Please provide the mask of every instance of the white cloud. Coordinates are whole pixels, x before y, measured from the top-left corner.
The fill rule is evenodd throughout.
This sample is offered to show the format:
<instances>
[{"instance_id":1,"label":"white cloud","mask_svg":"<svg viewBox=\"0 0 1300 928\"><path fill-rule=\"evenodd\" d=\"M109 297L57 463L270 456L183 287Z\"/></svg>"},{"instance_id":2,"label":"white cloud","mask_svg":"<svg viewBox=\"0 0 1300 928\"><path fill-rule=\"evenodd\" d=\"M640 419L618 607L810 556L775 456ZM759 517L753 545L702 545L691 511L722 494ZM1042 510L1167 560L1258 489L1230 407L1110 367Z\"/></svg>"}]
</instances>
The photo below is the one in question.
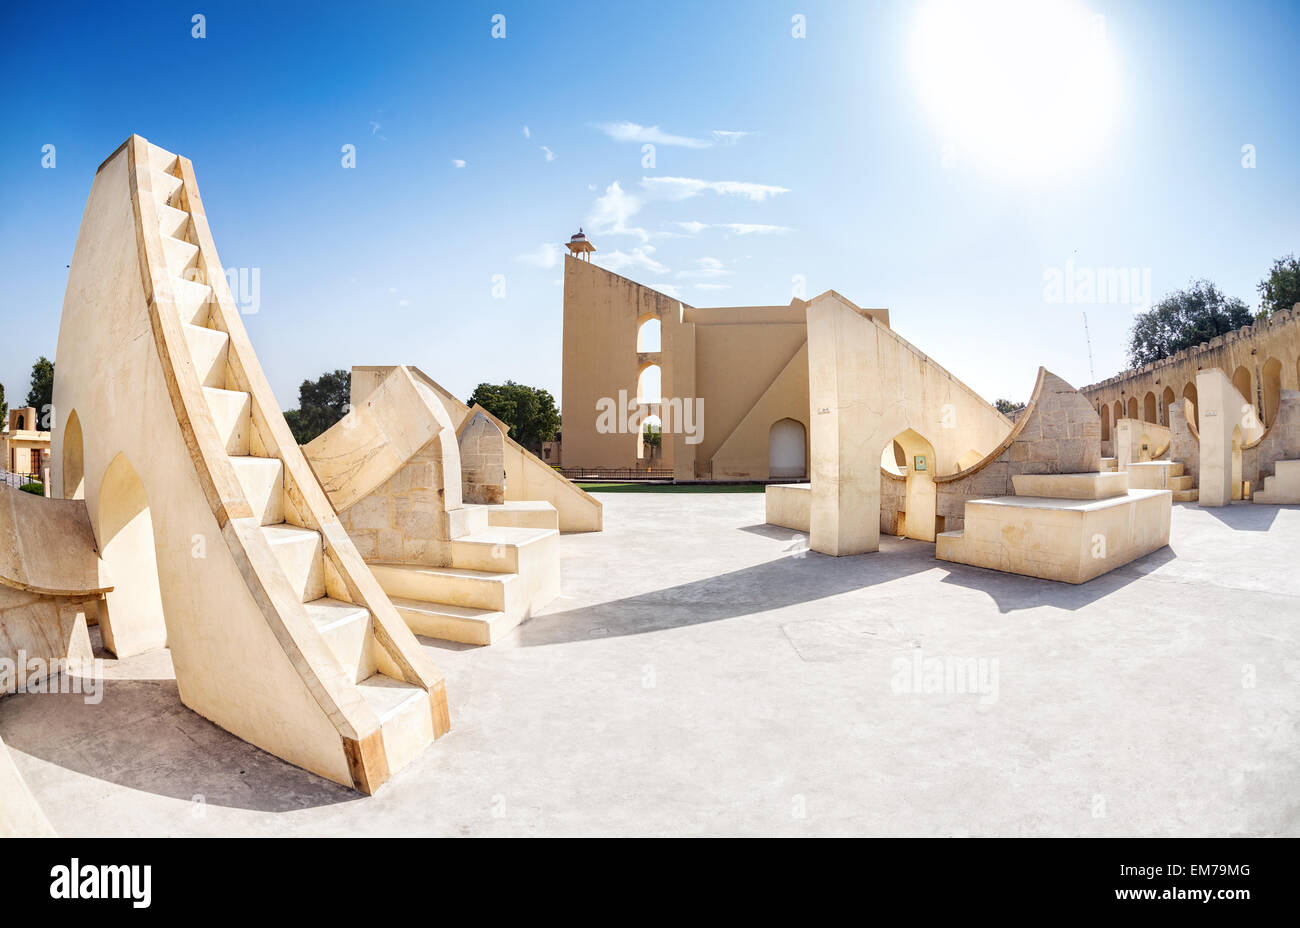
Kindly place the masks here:
<instances>
[{"instance_id":1,"label":"white cloud","mask_svg":"<svg viewBox=\"0 0 1300 928\"><path fill-rule=\"evenodd\" d=\"M406 299L402 299L398 301L398 307L406 307L410 305L410 301Z\"/></svg>"},{"instance_id":2,"label":"white cloud","mask_svg":"<svg viewBox=\"0 0 1300 928\"><path fill-rule=\"evenodd\" d=\"M624 191L616 180L608 186L603 195L597 198L586 220L586 225L596 233L607 235L635 235L643 242L649 238L648 233L642 228L629 226L628 222L644 205L643 198Z\"/></svg>"},{"instance_id":3,"label":"white cloud","mask_svg":"<svg viewBox=\"0 0 1300 928\"><path fill-rule=\"evenodd\" d=\"M629 121L599 124L597 128L616 141L626 142L649 143L670 146L677 146L697 149L711 147L714 143L708 140L665 133L657 126L646 127Z\"/></svg>"},{"instance_id":4,"label":"white cloud","mask_svg":"<svg viewBox=\"0 0 1300 928\"><path fill-rule=\"evenodd\" d=\"M641 184L643 189L656 197L678 201L687 199L708 191L727 196L739 196L755 202L761 202L769 198L789 191L784 187L745 182L729 181L708 181L696 178L670 177L642 177Z\"/></svg>"},{"instance_id":5,"label":"white cloud","mask_svg":"<svg viewBox=\"0 0 1300 928\"><path fill-rule=\"evenodd\" d=\"M452 159L451 162L455 168L462 168L466 166L466 161L462 159Z\"/></svg>"},{"instance_id":6,"label":"white cloud","mask_svg":"<svg viewBox=\"0 0 1300 928\"><path fill-rule=\"evenodd\" d=\"M527 139L531 139L531 132L528 126L524 125L522 130L523 136Z\"/></svg>"},{"instance_id":7,"label":"white cloud","mask_svg":"<svg viewBox=\"0 0 1300 928\"><path fill-rule=\"evenodd\" d=\"M654 289L659 291L678 300L682 300L682 295L679 288L675 285L667 283L652 283L647 285Z\"/></svg>"},{"instance_id":8,"label":"white cloud","mask_svg":"<svg viewBox=\"0 0 1300 928\"><path fill-rule=\"evenodd\" d=\"M593 260L600 266L612 271L617 272L628 269L643 269L658 274L664 274L669 272L669 268L656 260L652 256L655 250L654 246L646 244L635 247L626 252L619 250L610 251L603 254L597 253Z\"/></svg>"},{"instance_id":9,"label":"white cloud","mask_svg":"<svg viewBox=\"0 0 1300 928\"><path fill-rule=\"evenodd\" d=\"M548 163L554 161L557 157L549 147L545 146L540 146L540 150L545 153L545 159Z\"/></svg>"},{"instance_id":10,"label":"white cloud","mask_svg":"<svg viewBox=\"0 0 1300 928\"><path fill-rule=\"evenodd\" d=\"M776 225L744 223L724 223L719 226L739 235L758 234L775 234L794 231L788 227Z\"/></svg>"},{"instance_id":11,"label":"white cloud","mask_svg":"<svg viewBox=\"0 0 1300 928\"><path fill-rule=\"evenodd\" d=\"M543 242L539 245L537 249L532 252L517 256L518 261L540 268L552 268L557 265L560 255L560 248L559 244Z\"/></svg>"},{"instance_id":12,"label":"white cloud","mask_svg":"<svg viewBox=\"0 0 1300 928\"><path fill-rule=\"evenodd\" d=\"M715 228L727 230L737 235L760 234L775 234L794 231L788 227L778 225L749 223L724 223L711 225L696 221L683 222L678 220L675 224L690 235L697 235L709 228Z\"/></svg>"},{"instance_id":13,"label":"white cloud","mask_svg":"<svg viewBox=\"0 0 1300 928\"><path fill-rule=\"evenodd\" d=\"M731 285L730 284L708 283L701 282L694 284L695 289L712 291L730 289Z\"/></svg>"},{"instance_id":14,"label":"white cloud","mask_svg":"<svg viewBox=\"0 0 1300 928\"><path fill-rule=\"evenodd\" d=\"M722 261L716 258L706 256L695 260L693 269L678 272L676 276L680 279L685 278L713 278L730 275L732 272L726 269Z\"/></svg>"},{"instance_id":15,"label":"white cloud","mask_svg":"<svg viewBox=\"0 0 1300 928\"><path fill-rule=\"evenodd\" d=\"M619 142L652 143L658 145L703 149L720 145L731 146L752 133L738 130L713 130L710 138L703 138L673 134L663 131L658 125L646 126L626 120L596 124L597 128L611 138Z\"/></svg>"}]
</instances>

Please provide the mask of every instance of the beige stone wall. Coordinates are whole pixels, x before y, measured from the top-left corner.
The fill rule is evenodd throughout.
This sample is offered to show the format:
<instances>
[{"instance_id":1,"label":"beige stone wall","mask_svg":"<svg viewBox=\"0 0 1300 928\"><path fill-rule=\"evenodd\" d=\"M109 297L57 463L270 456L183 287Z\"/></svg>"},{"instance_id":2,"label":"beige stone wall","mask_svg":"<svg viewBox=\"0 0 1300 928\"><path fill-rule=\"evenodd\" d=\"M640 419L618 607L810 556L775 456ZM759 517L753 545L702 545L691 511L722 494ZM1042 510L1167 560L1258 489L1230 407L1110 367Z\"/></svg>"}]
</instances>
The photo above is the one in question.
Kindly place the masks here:
<instances>
[{"instance_id":1,"label":"beige stone wall","mask_svg":"<svg viewBox=\"0 0 1300 928\"><path fill-rule=\"evenodd\" d=\"M338 516L364 560L430 566L447 566L451 564L448 522L444 514L443 472L440 448L436 439L426 444L402 467L367 496Z\"/></svg>"},{"instance_id":2,"label":"beige stone wall","mask_svg":"<svg viewBox=\"0 0 1300 928\"><path fill-rule=\"evenodd\" d=\"M1270 319L1229 333L1178 353L1173 357L1080 389L1099 412L1103 405L1107 406L1112 424L1117 403L1128 416L1130 399L1137 399L1137 418L1173 427L1168 405L1182 400L1190 385L1194 389L1198 369L1218 367L1231 379L1240 372L1245 376L1246 389L1241 391L1256 408L1261 421L1267 426L1276 418L1280 390L1300 390L1300 311L1294 309L1273 314ZM1156 417L1148 416L1148 394L1155 401Z\"/></svg>"},{"instance_id":3,"label":"beige stone wall","mask_svg":"<svg viewBox=\"0 0 1300 928\"><path fill-rule=\"evenodd\" d=\"M1300 460L1300 392L1286 390L1281 394L1278 416L1259 441L1244 448L1242 454L1243 479L1250 482L1253 489L1257 491L1263 487L1265 477L1274 475L1277 461Z\"/></svg>"},{"instance_id":4,"label":"beige stone wall","mask_svg":"<svg viewBox=\"0 0 1300 928\"><path fill-rule=\"evenodd\" d=\"M1058 376L1040 368L1040 378L1031 403L1019 419L1016 428L998 450L983 462L966 471L938 478L937 515L943 518L946 532L963 529L966 499L1014 495L1013 476L1025 474L1097 473L1100 469L1100 419L1086 398Z\"/></svg>"},{"instance_id":5,"label":"beige stone wall","mask_svg":"<svg viewBox=\"0 0 1300 928\"><path fill-rule=\"evenodd\" d=\"M51 661L92 659L93 655L87 628L87 609L94 615L94 605L75 598L49 596L0 586L0 658L8 661L16 668L20 655L27 660L38 658L48 668ZM0 680L0 696L15 692L16 680ZM29 675L29 684L34 681L36 675Z\"/></svg>"},{"instance_id":6,"label":"beige stone wall","mask_svg":"<svg viewBox=\"0 0 1300 928\"><path fill-rule=\"evenodd\" d=\"M665 431L662 454L652 465L673 469L678 479L767 479L769 475L769 432L774 422L791 417L808 429L808 408L805 303L796 299L788 305L710 308L693 307L589 263L566 257L562 413L564 424L564 465L570 467L638 467L651 462L637 456L637 435L633 432L602 434L597 430L597 401L617 398L621 389L635 402L639 374L650 364L660 365L662 397L666 400L704 398L703 422L696 441L690 441L678 430ZM652 318L661 322L659 351L637 351L640 325ZM889 324L886 310L869 310L884 325Z\"/></svg>"}]
</instances>

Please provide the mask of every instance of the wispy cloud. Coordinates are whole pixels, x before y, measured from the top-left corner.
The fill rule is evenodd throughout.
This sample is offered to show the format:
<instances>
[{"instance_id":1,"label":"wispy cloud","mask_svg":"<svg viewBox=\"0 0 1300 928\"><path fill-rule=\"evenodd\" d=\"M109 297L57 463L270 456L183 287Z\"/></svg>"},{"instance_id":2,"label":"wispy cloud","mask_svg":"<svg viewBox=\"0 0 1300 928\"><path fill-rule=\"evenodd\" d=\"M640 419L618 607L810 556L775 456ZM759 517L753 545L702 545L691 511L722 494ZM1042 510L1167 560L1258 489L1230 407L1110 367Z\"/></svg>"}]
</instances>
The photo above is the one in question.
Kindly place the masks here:
<instances>
[{"instance_id":1,"label":"wispy cloud","mask_svg":"<svg viewBox=\"0 0 1300 928\"><path fill-rule=\"evenodd\" d=\"M657 125L647 126L625 120L616 122L608 122L596 124L597 129L616 141L624 142L643 143L699 149L709 148L718 145L731 146L752 133L738 130L713 130L708 138L688 136L666 132Z\"/></svg>"},{"instance_id":2,"label":"wispy cloud","mask_svg":"<svg viewBox=\"0 0 1300 928\"><path fill-rule=\"evenodd\" d=\"M467 162L462 159L452 159L451 162L455 168L464 168Z\"/></svg>"},{"instance_id":3,"label":"wispy cloud","mask_svg":"<svg viewBox=\"0 0 1300 928\"><path fill-rule=\"evenodd\" d=\"M517 256L516 260L532 266L545 269L555 267L558 263L560 256L560 247L557 243L542 243L532 252Z\"/></svg>"},{"instance_id":4,"label":"wispy cloud","mask_svg":"<svg viewBox=\"0 0 1300 928\"><path fill-rule=\"evenodd\" d=\"M789 191L784 187L737 181L711 181L695 178L667 177L642 177L639 192L625 191L618 181L611 183L593 205L586 222L593 232L604 235L633 235L645 243L651 236L643 227L631 224L631 220L649 203L656 200L680 202L710 191L722 196L736 196L755 202L761 202ZM747 223L728 223L717 226L737 235L789 231L782 226ZM697 235L711 226L697 221L674 223L687 234Z\"/></svg>"},{"instance_id":5,"label":"wispy cloud","mask_svg":"<svg viewBox=\"0 0 1300 928\"><path fill-rule=\"evenodd\" d=\"M658 274L668 274L669 268L656 260L652 256L655 251L655 247L647 244L635 247L626 252L619 250L610 251L603 254L597 254L594 258L595 263L609 270L616 272L628 269L643 269Z\"/></svg>"},{"instance_id":6,"label":"wispy cloud","mask_svg":"<svg viewBox=\"0 0 1300 928\"><path fill-rule=\"evenodd\" d=\"M760 202L783 193L789 192L788 188L772 185L733 181L708 181L696 178L672 177L644 177L641 182L642 188L654 196L671 200L684 200L709 191L726 196L739 196L755 202Z\"/></svg>"},{"instance_id":7,"label":"wispy cloud","mask_svg":"<svg viewBox=\"0 0 1300 928\"><path fill-rule=\"evenodd\" d=\"M381 127L381 123L374 121L369 121L372 129L372 136L378 137L380 139L385 141L389 140L384 136L379 134L379 130Z\"/></svg>"},{"instance_id":8,"label":"wispy cloud","mask_svg":"<svg viewBox=\"0 0 1300 928\"><path fill-rule=\"evenodd\" d=\"M525 124L522 129L523 136L527 139L531 139L531 133L530 128Z\"/></svg>"},{"instance_id":9,"label":"wispy cloud","mask_svg":"<svg viewBox=\"0 0 1300 928\"><path fill-rule=\"evenodd\" d=\"M697 259L693 262L695 266L689 270L679 271L675 276L680 279L704 278L709 279L731 275L731 271L727 270L723 262L716 258L705 256Z\"/></svg>"},{"instance_id":10,"label":"wispy cloud","mask_svg":"<svg viewBox=\"0 0 1300 928\"><path fill-rule=\"evenodd\" d=\"M710 228L722 229L737 235L762 234L778 234L793 231L790 227L770 224L743 223L735 222L731 223L709 224L696 221L679 221L674 224L690 235L698 235Z\"/></svg>"},{"instance_id":11,"label":"wispy cloud","mask_svg":"<svg viewBox=\"0 0 1300 928\"><path fill-rule=\"evenodd\" d=\"M739 235L760 234L778 234L793 231L791 228L778 225L743 223L723 223L718 226Z\"/></svg>"},{"instance_id":12,"label":"wispy cloud","mask_svg":"<svg viewBox=\"0 0 1300 928\"><path fill-rule=\"evenodd\" d=\"M586 220L586 225L594 232L605 235L636 235L643 243L649 236L645 229L629 225L628 221L639 212L644 204L644 200L638 195L624 191L616 180L607 187L604 194L597 198Z\"/></svg>"},{"instance_id":13,"label":"wispy cloud","mask_svg":"<svg viewBox=\"0 0 1300 928\"><path fill-rule=\"evenodd\" d=\"M548 146L539 146L540 150L544 152L545 160L549 162L555 161L557 156Z\"/></svg>"},{"instance_id":14,"label":"wispy cloud","mask_svg":"<svg viewBox=\"0 0 1300 928\"><path fill-rule=\"evenodd\" d=\"M731 289L731 284L709 283L702 282L694 284L695 289L713 291Z\"/></svg>"}]
</instances>

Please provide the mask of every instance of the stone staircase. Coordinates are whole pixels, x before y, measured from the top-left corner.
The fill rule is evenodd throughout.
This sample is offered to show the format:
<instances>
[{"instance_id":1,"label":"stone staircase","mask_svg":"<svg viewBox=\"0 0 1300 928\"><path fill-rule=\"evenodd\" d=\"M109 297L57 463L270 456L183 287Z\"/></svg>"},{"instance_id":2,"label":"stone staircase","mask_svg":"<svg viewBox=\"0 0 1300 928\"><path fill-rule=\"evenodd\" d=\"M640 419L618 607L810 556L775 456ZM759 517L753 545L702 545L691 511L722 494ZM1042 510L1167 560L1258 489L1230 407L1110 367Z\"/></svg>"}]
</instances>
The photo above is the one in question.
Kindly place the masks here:
<instances>
[{"instance_id":1,"label":"stone staircase","mask_svg":"<svg viewBox=\"0 0 1300 928\"><path fill-rule=\"evenodd\" d=\"M1166 460L1154 460L1139 462L1130 462L1124 470L1129 476L1129 487L1136 489L1167 489L1173 492L1173 502L1194 502L1198 500L1198 491L1194 485L1194 478L1186 474L1183 462Z\"/></svg>"},{"instance_id":2,"label":"stone staircase","mask_svg":"<svg viewBox=\"0 0 1300 928\"><path fill-rule=\"evenodd\" d=\"M1275 463L1274 474L1263 477L1263 487L1256 491L1253 497L1253 502L1268 504L1300 504L1300 460L1280 460Z\"/></svg>"},{"instance_id":3,"label":"stone staircase","mask_svg":"<svg viewBox=\"0 0 1300 928\"><path fill-rule=\"evenodd\" d=\"M321 532L286 521L284 461L252 446L253 412L250 392L235 388L230 372L230 334L208 325L213 288L201 281L200 255L175 156L151 146L152 179L167 270L171 276L182 328L219 436L245 496L261 523L261 531L286 579L344 673L379 719L389 772L401 769L435 739L430 701L425 689L379 671L380 653L371 612L366 607L329 597Z\"/></svg>"},{"instance_id":4,"label":"stone staircase","mask_svg":"<svg viewBox=\"0 0 1300 928\"><path fill-rule=\"evenodd\" d=\"M466 533L452 540L449 566L424 566L378 561L368 561L371 570L410 629L417 635L476 645L492 645L559 594L559 532L554 508L544 503L549 513L539 507L519 506L509 509L497 505L465 506L464 522ZM508 523L515 519L548 525L491 524L494 516Z\"/></svg>"}]
</instances>

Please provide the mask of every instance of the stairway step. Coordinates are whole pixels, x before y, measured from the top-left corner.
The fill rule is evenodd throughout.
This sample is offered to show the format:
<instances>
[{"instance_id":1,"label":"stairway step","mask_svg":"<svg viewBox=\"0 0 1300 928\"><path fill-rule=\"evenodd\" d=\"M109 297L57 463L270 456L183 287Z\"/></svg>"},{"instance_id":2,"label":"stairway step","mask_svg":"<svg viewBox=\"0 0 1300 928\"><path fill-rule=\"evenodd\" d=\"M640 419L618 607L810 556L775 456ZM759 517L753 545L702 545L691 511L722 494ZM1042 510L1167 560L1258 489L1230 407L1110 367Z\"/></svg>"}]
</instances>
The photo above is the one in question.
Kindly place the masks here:
<instances>
[{"instance_id":1,"label":"stairway step","mask_svg":"<svg viewBox=\"0 0 1300 928\"><path fill-rule=\"evenodd\" d=\"M164 236L162 240L165 258L169 274L174 277L179 277L186 280L193 280L196 276L195 269L199 250L197 245L169 236Z\"/></svg>"},{"instance_id":2,"label":"stairway step","mask_svg":"<svg viewBox=\"0 0 1300 928\"><path fill-rule=\"evenodd\" d=\"M509 591L519 579L519 574L490 572L472 569L445 567L419 567L398 564L370 563L371 570L382 587L390 596L433 603L448 603L458 606L495 611L513 611L508 608Z\"/></svg>"},{"instance_id":3,"label":"stairway step","mask_svg":"<svg viewBox=\"0 0 1300 928\"><path fill-rule=\"evenodd\" d=\"M291 585L301 602L307 603L325 597L325 588L321 538L317 531L300 527L282 524L263 526L262 531Z\"/></svg>"},{"instance_id":4,"label":"stairway step","mask_svg":"<svg viewBox=\"0 0 1300 928\"><path fill-rule=\"evenodd\" d=\"M226 368L228 353L229 337L225 332L191 324L183 324L183 330L197 371L204 387L226 388L227 380Z\"/></svg>"},{"instance_id":5,"label":"stairway step","mask_svg":"<svg viewBox=\"0 0 1300 928\"><path fill-rule=\"evenodd\" d=\"M284 522L283 503L283 462L277 458L237 456L230 459L248 501L259 518L262 525L274 525Z\"/></svg>"},{"instance_id":6,"label":"stairway step","mask_svg":"<svg viewBox=\"0 0 1300 928\"><path fill-rule=\"evenodd\" d=\"M163 170L153 169L151 173L153 192L157 204L179 207L180 194L183 187L183 179Z\"/></svg>"},{"instance_id":7,"label":"stairway step","mask_svg":"<svg viewBox=\"0 0 1300 928\"><path fill-rule=\"evenodd\" d=\"M174 296L182 323L204 326L208 319L212 288L207 284L183 278L174 277L171 279Z\"/></svg>"},{"instance_id":8,"label":"stairway step","mask_svg":"<svg viewBox=\"0 0 1300 928\"><path fill-rule=\"evenodd\" d=\"M510 526L489 527L451 541L453 566L496 573L518 573L520 569L520 559L521 549L558 535L558 529L523 528Z\"/></svg>"},{"instance_id":9,"label":"stairway step","mask_svg":"<svg viewBox=\"0 0 1300 928\"><path fill-rule=\"evenodd\" d=\"M508 623L506 612L501 611L457 606L443 603L435 603L397 597L390 597L391 602L413 633L422 636L471 644L484 645L490 644L516 623Z\"/></svg>"},{"instance_id":10,"label":"stairway step","mask_svg":"<svg viewBox=\"0 0 1300 928\"><path fill-rule=\"evenodd\" d=\"M1185 475L1171 476L1168 482L1168 488L1172 490L1185 490L1192 489L1194 485L1194 478L1190 475Z\"/></svg>"},{"instance_id":11,"label":"stairway step","mask_svg":"<svg viewBox=\"0 0 1300 928\"><path fill-rule=\"evenodd\" d=\"M370 611L366 608L326 597L305 603L305 608L314 625L345 669L352 675L353 682L360 683L376 672Z\"/></svg>"},{"instance_id":12,"label":"stairway step","mask_svg":"<svg viewBox=\"0 0 1300 928\"><path fill-rule=\"evenodd\" d=\"M1185 465L1181 462L1171 462L1166 469L1166 475L1171 478L1180 477L1185 474Z\"/></svg>"},{"instance_id":13,"label":"stairway step","mask_svg":"<svg viewBox=\"0 0 1300 928\"><path fill-rule=\"evenodd\" d=\"M464 508L482 510L487 516L486 527L511 527L549 529L559 529L558 513L553 504L544 500L508 500L502 504L464 504Z\"/></svg>"},{"instance_id":14,"label":"stairway step","mask_svg":"<svg viewBox=\"0 0 1300 928\"><path fill-rule=\"evenodd\" d=\"M164 236L186 241L190 241L190 213L165 204L157 205L160 232Z\"/></svg>"},{"instance_id":15,"label":"stairway step","mask_svg":"<svg viewBox=\"0 0 1300 928\"><path fill-rule=\"evenodd\" d=\"M383 743L390 773L394 773L406 766L434 740L431 704L426 691L417 686L375 673L357 685L361 695L379 718L383 736Z\"/></svg>"},{"instance_id":16,"label":"stairway step","mask_svg":"<svg viewBox=\"0 0 1300 928\"><path fill-rule=\"evenodd\" d=\"M209 387L205 387L204 392L227 454L234 456L245 456L249 454L249 442L251 427L251 401L248 393L240 391L233 391Z\"/></svg>"},{"instance_id":17,"label":"stairway step","mask_svg":"<svg viewBox=\"0 0 1300 928\"><path fill-rule=\"evenodd\" d=\"M1196 502L1199 498L1199 489L1182 489L1172 491L1172 499L1176 502Z\"/></svg>"}]
</instances>

